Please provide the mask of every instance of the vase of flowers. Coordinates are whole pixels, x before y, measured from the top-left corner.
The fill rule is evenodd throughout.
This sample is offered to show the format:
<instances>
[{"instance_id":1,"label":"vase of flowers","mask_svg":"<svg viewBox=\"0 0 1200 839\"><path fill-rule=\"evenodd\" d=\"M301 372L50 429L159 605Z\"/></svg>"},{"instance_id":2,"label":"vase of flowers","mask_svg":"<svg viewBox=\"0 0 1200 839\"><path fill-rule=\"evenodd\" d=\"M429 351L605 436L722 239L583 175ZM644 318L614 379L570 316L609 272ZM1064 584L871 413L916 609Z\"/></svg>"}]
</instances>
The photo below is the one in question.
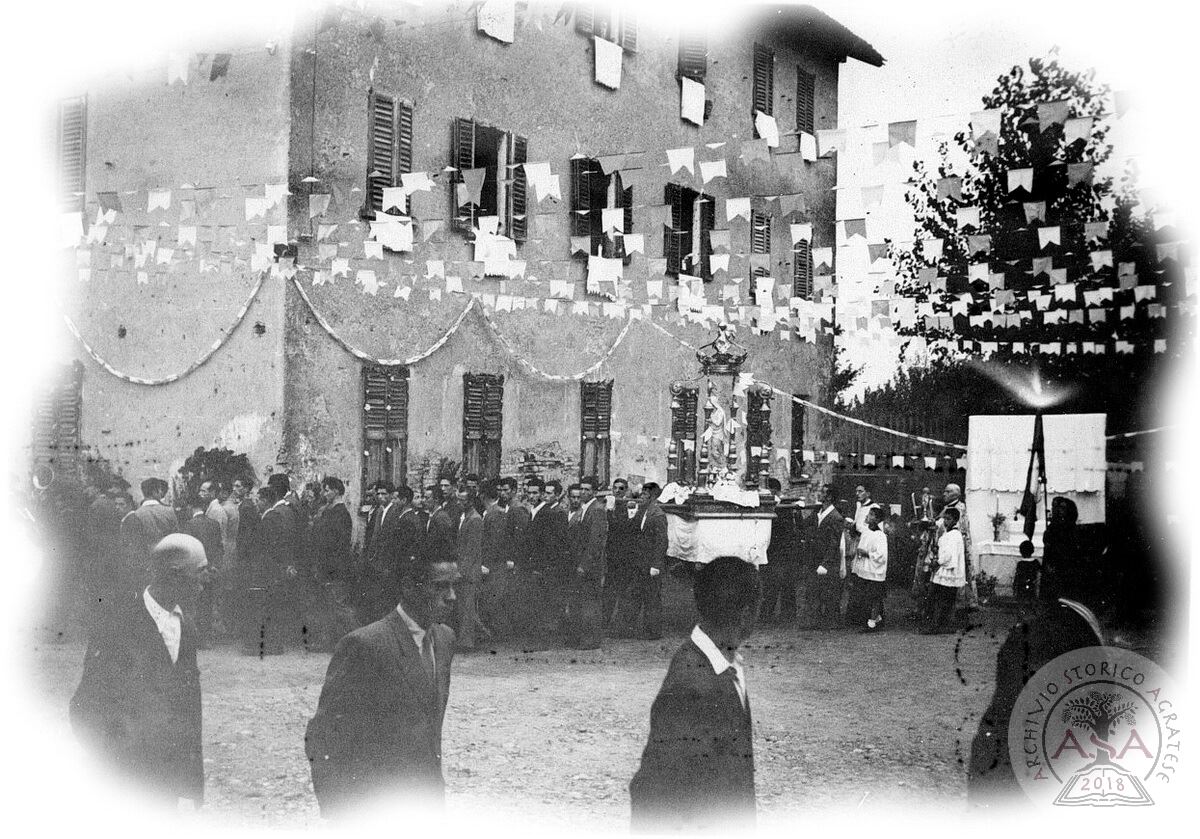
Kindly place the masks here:
<instances>
[{"instance_id":1,"label":"vase of flowers","mask_svg":"<svg viewBox=\"0 0 1200 839\"><path fill-rule=\"evenodd\" d=\"M997 510L990 518L993 528L993 533L994 541L998 542L1001 541L1001 536L1005 529L1004 526L1007 521L1007 516Z\"/></svg>"}]
</instances>

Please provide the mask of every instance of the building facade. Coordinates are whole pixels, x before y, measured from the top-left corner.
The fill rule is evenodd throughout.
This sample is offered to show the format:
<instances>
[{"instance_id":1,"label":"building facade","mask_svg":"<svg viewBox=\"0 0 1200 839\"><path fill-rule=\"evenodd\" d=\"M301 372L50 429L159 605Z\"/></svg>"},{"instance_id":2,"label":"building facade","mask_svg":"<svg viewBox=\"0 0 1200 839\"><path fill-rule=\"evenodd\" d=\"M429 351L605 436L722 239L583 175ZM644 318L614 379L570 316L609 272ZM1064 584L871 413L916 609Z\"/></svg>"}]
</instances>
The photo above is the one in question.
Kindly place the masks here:
<instances>
[{"instance_id":1,"label":"building facade","mask_svg":"<svg viewBox=\"0 0 1200 839\"><path fill-rule=\"evenodd\" d=\"M830 309L810 250L834 245L834 161L815 158L814 132L837 127L837 67L848 58L883 63L871 46L808 6L733 12L723 24L650 26L630 12L582 4L448 4L387 14L368 3L297 21L291 36L270 45L175 58L166 72L97 85L63 111L64 199L78 202L81 230L68 305L82 362L78 438L134 478L170 474L194 447L220 445L247 452L255 465L308 479L331 473L348 479L352 496L378 477L418 485L445 469L493 474L691 479L707 430L696 352L727 321L749 353L731 434L758 477L803 481L798 451L815 445L790 394L822 400L831 365Z\"/></svg>"}]
</instances>

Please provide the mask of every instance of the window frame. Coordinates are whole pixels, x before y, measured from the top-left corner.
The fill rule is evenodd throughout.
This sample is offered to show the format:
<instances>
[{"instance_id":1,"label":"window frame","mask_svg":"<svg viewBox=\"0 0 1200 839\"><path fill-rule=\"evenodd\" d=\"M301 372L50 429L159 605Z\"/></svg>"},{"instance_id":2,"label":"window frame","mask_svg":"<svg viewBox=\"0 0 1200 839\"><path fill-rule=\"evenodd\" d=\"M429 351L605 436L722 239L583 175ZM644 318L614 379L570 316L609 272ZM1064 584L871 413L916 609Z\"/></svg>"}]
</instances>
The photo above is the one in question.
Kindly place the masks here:
<instances>
[{"instance_id":1,"label":"window frame","mask_svg":"<svg viewBox=\"0 0 1200 839\"><path fill-rule=\"evenodd\" d=\"M671 207L671 225L664 228L664 255L667 259L666 274L672 276L684 275L701 277L706 283L712 280L711 259L712 247L709 235L715 228L715 200L713 196L684 185L669 181L664 187L664 203Z\"/></svg>"},{"instance_id":2,"label":"window frame","mask_svg":"<svg viewBox=\"0 0 1200 839\"><path fill-rule=\"evenodd\" d=\"M379 480L387 480L396 485L407 483L407 456L410 370L404 365L377 365L364 363L362 367L362 408L360 412L363 444L361 459L362 488L364 493L370 485ZM376 393L382 385L383 426L370 422L374 389ZM386 377L381 383L379 376Z\"/></svg>"},{"instance_id":3,"label":"window frame","mask_svg":"<svg viewBox=\"0 0 1200 839\"><path fill-rule=\"evenodd\" d=\"M463 376L462 455L462 469L464 473L475 473L485 478L499 478L502 455L504 384L504 374L476 373L465 372ZM477 411L472 410L473 391L477 386L479 406ZM478 428L471 428L474 415L478 415ZM489 409L494 409L494 417L489 417Z\"/></svg>"},{"instance_id":4,"label":"window frame","mask_svg":"<svg viewBox=\"0 0 1200 839\"><path fill-rule=\"evenodd\" d=\"M816 136L816 84L817 76L801 67L797 66L796 105L796 131Z\"/></svg>"},{"instance_id":5,"label":"window frame","mask_svg":"<svg viewBox=\"0 0 1200 839\"><path fill-rule=\"evenodd\" d=\"M613 379L598 381L580 381L580 451L579 474L581 479L587 475L596 475L601 486L609 485L611 470L611 440ZM593 415L589 416L589 406Z\"/></svg>"},{"instance_id":6,"label":"window frame","mask_svg":"<svg viewBox=\"0 0 1200 839\"><path fill-rule=\"evenodd\" d=\"M793 394L794 398L790 402L791 417L790 430L790 457L789 478L791 482L795 483L804 481L804 464L803 455L807 425L806 407L795 400L795 398L809 400L809 394Z\"/></svg>"},{"instance_id":7,"label":"window frame","mask_svg":"<svg viewBox=\"0 0 1200 839\"><path fill-rule=\"evenodd\" d=\"M57 113L56 136L56 172L60 205L68 210L82 212L85 206L87 173L87 95L60 100Z\"/></svg>"},{"instance_id":8,"label":"window frame","mask_svg":"<svg viewBox=\"0 0 1200 839\"><path fill-rule=\"evenodd\" d=\"M774 117L774 93L775 53L773 48L756 41L753 45L752 71L751 112L752 122L756 122L756 114L760 112ZM759 137L755 124L755 137Z\"/></svg>"},{"instance_id":9,"label":"window frame","mask_svg":"<svg viewBox=\"0 0 1200 839\"><path fill-rule=\"evenodd\" d=\"M382 207L382 189L401 185L401 175L412 172L413 162L414 105L411 101L389 94L382 93L372 88L368 90L368 112L367 153L364 201L360 216L365 219L374 219L380 213L404 216L411 216L411 196L406 196L403 208L386 211ZM371 173L379 169L380 163L376 141L376 134L383 123L388 123L392 138L386 155L387 171L382 171L382 177L372 177ZM379 111L385 102L391 109L391 116L380 116Z\"/></svg>"},{"instance_id":10,"label":"window frame","mask_svg":"<svg viewBox=\"0 0 1200 839\"><path fill-rule=\"evenodd\" d=\"M676 466L672 469L668 462L668 480L694 486L698 478L699 437L698 426L700 414L699 385L675 383L670 386L671 400L670 441L675 447ZM692 450L689 457L684 444L685 440L692 440Z\"/></svg>"},{"instance_id":11,"label":"window frame","mask_svg":"<svg viewBox=\"0 0 1200 839\"><path fill-rule=\"evenodd\" d=\"M486 172L484 186L486 192L489 174L496 190L496 214L499 220L498 231L520 245L528 239L528 183L523 164L528 161L528 138L469 118L454 117L451 124L450 165L453 169L450 180L450 223L453 228L469 236L475 228L479 217L491 213L482 213L479 205L467 204L469 211L465 216L457 201L458 184L464 181L463 170L483 168ZM478 137L480 129L497 134L497 154L483 166L479 166Z\"/></svg>"},{"instance_id":12,"label":"window frame","mask_svg":"<svg viewBox=\"0 0 1200 839\"><path fill-rule=\"evenodd\" d=\"M769 389L761 387L752 387L746 393L745 478L746 488L756 488L765 485L765 477L769 476L771 460L772 426L770 420L773 395ZM760 447L760 454L756 457L751 454L754 446Z\"/></svg>"},{"instance_id":13,"label":"window frame","mask_svg":"<svg viewBox=\"0 0 1200 839\"><path fill-rule=\"evenodd\" d=\"M630 258L625 251L624 241L608 235L603 226L603 209L623 209L622 235L633 234L633 185L626 187L619 170L606 175L596 158L578 157L570 160L570 202L571 236L590 236L589 254L599 253L606 258L622 258L628 265ZM596 188L601 182L605 201L601 207L593 206L594 201L601 190Z\"/></svg>"}]
</instances>

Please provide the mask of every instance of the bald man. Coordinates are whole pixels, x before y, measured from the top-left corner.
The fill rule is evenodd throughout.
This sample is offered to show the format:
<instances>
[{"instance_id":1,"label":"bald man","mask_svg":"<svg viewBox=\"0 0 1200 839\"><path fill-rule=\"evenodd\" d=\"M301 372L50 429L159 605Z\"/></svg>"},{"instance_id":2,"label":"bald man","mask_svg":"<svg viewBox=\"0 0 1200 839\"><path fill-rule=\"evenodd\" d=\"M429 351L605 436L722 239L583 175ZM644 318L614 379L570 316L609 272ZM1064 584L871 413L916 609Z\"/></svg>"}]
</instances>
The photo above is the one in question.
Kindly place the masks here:
<instances>
[{"instance_id":1,"label":"bald man","mask_svg":"<svg viewBox=\"0 0 1200 839\"><path fill-rule=\"evenodd\" d=\"M193 615L195 603L208 574L204 548L193 536L177 533L165 536L153 548L150 555L151 583L141 591L122 596L112 610L107 611L89 642L81 683L70 703L70 718L78 738L122 774L140 783L145 792L169 807L191 808L202 804L204 787L202 749L201 697Z\"/></svg>"}]
</instances>

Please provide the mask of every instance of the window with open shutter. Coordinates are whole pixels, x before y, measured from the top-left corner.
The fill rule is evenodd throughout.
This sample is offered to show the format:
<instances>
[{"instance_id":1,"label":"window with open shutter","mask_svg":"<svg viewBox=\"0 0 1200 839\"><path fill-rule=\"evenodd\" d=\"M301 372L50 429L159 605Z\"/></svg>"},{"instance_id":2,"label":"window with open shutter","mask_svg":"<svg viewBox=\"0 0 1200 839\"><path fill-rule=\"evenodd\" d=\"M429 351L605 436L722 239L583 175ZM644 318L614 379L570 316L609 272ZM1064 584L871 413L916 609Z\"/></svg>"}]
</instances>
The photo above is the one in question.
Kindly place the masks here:
<instances>
[{"instance_id":1,"label":"window with open shutter","mask_svg":"<svg viewBox=\"0 0 1200 839\"><path fill-rule=\"evenodd\" d=\"M57 157L60 201L67 210L83 211L84 203L86 160L86 98L80 97L62 101L59 105L57 139Z\"/></svg>"},{"instance_id":2,"label":"window with open shutter","mask_svg":"<svg viewBox=\"0 0 1200 839\"><path fill-rule=\"evenodd\" d=\"M400 174L411 172L413 163L413 110L411 104L372 90L368 96L368 130L366 196L363 209L363 216L372 217L374 213L383 211L383 189L400 185ZM408 214L411 209L407 198L401 208L387 210L393 214Z\"/></svg>"},{"instance_id":3,"label":"window with open shutter","mask_svg":"<svg viewBox=\"0 0 1200 839\"><path fill-rule=\"evenodd\" d=\"M671 448L675 455L675 464L668 463L668 480L686 484L694 484L697 477L697 425L698 387L694 385L688 386L672 386L671 415Z\"/></svg>"},{"instance_id":4,"label":"window with open shutter","mask_svg":"<svg viewBox=\"0 0 1200 839\"><path fill-rule=\"evenodd\" d=\"M475 203L465 203L465 196L460 194L464 180L462 171L475 168L475 143L476 125L473 120L462 118L454 118L452 125L451 150L451 165L455 167L451 180L451 217L453 226L464 232L470 232L474 225L478 208Z\"/></svg>"},{"instance_id":5,"label":"window with open shutter","mask_svg":"<svg viewBox=\"0 0 1200 839\"><path fill-rule=\"evenodd\" d=\"M580 476L596 475L601 485L609 484L611 446L612 380L596 382L581 382L581 445Z\"/></svg>"},{"instance_id":6,"label":"window with open shutter","mask_svg":"<svg viewBox=\"0 0 1200 839\"><path fill-rule=\"evenodd\" d=\"M363 365L363 410L362 414L363 440L362 486L364 490L376 481L386 480L398 485L407 482L408 367L396 366Z\"/></svg>"},{"instance_id":7,"label":"window with open shutter","mask_svg":"<svg viewBox=\"0 0 1200 839\"><path fill-rule=\"evenodd\" d=\"M750 220L750 253L755 254L770 254L771 222L770 217L765 213L752 209ZM766 276L770 273L767 269L760 266L755 268L752 273L753 276Z\"/></svg>"},{"instance_id":8,"label":"window with open shutter","mask_svg":"<svg viewBox=\"0 0 1200 839\"><path fill-rule=\"evenodd\" d=\"M575 23L576 31L585 35L598 37L620 44L624 52L637 52L638 30L636 13L615 3L596 3L580 2L576 4Z\"/></svg>"},{"instance_id":9,"label":"window with open shutter","mask_svg":"<svg viewBox=\"0 0 1200 839\"><path fill-rule=\"evenodd\" d=\"M793 252L793 287L792 296L811 299L812 294L813 268L810 242L800 241L795 244Z\"/></svg>"},{"instance_id":10,"label":"window with open shutter","mask_svg":"<svg viewBox=\"0 0 1200 839\"><path fill-rule=\"evenodd\" d=\"M790 478L794 481L803 480L804 470L803 451L805 447L805 424L806 419L804 406L792 399L791 408L791 436ZM795 394L796 397L805 399L809 398L804 394Z\"/></svg>"},{"instance_id":11,"label":"window with open shutter","mask_svg":"<svg viewBox=\"0 0 1200 839\"><path fill-rule=\"evenodd\" d=\"M770 408L771 393L768 389L752 388L747 393L746 430L746 487L756 487L765 482L765 477L770 468L771 442Z\"/></svg>"},{"instance_id":12,"label":"window with open shutter","mask_svg":"<svg viewBox=\"0 0 1200 839\"><path fill-rule=\"evenodd\" d=\"M465 373L463 380L464 403L463 414L463 470L467 473L474 472L484 478L499 478L500 469L503 416L503 375Z\"/></svg>"},{"instance_id":13,"label":"window with open shutter","mask_svg":"<svg viewBox=\"0 0 1200 839\"><path fill-rule=\"evenodd\" d=\"M707 281L712 279L711 260L712 248L709 234L715 227L715 215L716 202L714 197L702 193L697 196L696 203L699 210L699 250L695 274Z\"/></svg>"},{"instance_id":14,"label":"window with open shutter","mask_svg":"<svg viewBox=\"0 0 1200 839\"><path fill-rule=\"evenodd\" d=\"M752 118L757 111L769 115L773 115L774 93L773 87L774 79L774 53L772 49L763 45L755 43L753 49L753 73Z\"/></svg>"},{"instance_id":15,"label":"window with open shutter","mask_svg":"<svg viewBox=\"0 0 1200 839\"><path fill-rule=\"evenodd\" d=\"M797 72L796 107L796 131L815 135L815 76L798 67Z\"/></svg>"},{"instance_id":16,"label":"window with open shutter","mask_svg":"<svg viewBox=\"0 0 1200 839\"><path fill-rule=\"evenodd\" d=\"M81 397L83 366L76 362L62 370L50 387L40 392L35 402L32 435L32 458L35 466L44 465L50 466L59 477L73 474L78 464L78 455L81 443Z\"/></svg>"},{"instance_id":17,"label":"window with open shutter","mask_svg":"<svg viewBox=\"0 0 1200 839\"><path fill-rule=\"evenodd\" d=\"M690 30L681 31L678 52L677 76L686 77L703 84L705 80L707 68L707 37L702 31Z\"/></svg>"},{"instance_id":18,"label":"window with open shutter","mask_svg":"<svg viewBox=\"0 0 1200 839\"><path fill-rule=\"evenodd\" d=\"M621 233L633 233L633 187L623 187L623 181L619 172L605 173L598 160L589 158L575 158L570 161L570 204L571 236L590 236L590 253L610 258L625 257L623 243L603 227L603 209L623 208Z\"/></svg>"},{"instance_id":19,"label":"window with open shutter","mask_svg":"<svg viewBox=\"0 0 1200 839\"><path fill-rule=\"evenodd\" d=\"M528 209L528 183L523 164L527 163L527 138L517 135L512 135L510 162L511 184L509 207L509 236L516 242L526 242L528 227L527 219Z\"/></svg>"},{"instance_id":20,"label":"window with open shutter","mask_svg":"<svg viewBox=\"0 0 1200 839\"><path fill-rule=\"evenodd\" d=\"M667 182L664 191L664 203L671 208L671 220L670 227L664 229L664 245L663 252L666 259L666 273L672 275L689 272L690 258L693 248L694 204L697 192L675 183Z\"/></svg>"}]
</instances>

